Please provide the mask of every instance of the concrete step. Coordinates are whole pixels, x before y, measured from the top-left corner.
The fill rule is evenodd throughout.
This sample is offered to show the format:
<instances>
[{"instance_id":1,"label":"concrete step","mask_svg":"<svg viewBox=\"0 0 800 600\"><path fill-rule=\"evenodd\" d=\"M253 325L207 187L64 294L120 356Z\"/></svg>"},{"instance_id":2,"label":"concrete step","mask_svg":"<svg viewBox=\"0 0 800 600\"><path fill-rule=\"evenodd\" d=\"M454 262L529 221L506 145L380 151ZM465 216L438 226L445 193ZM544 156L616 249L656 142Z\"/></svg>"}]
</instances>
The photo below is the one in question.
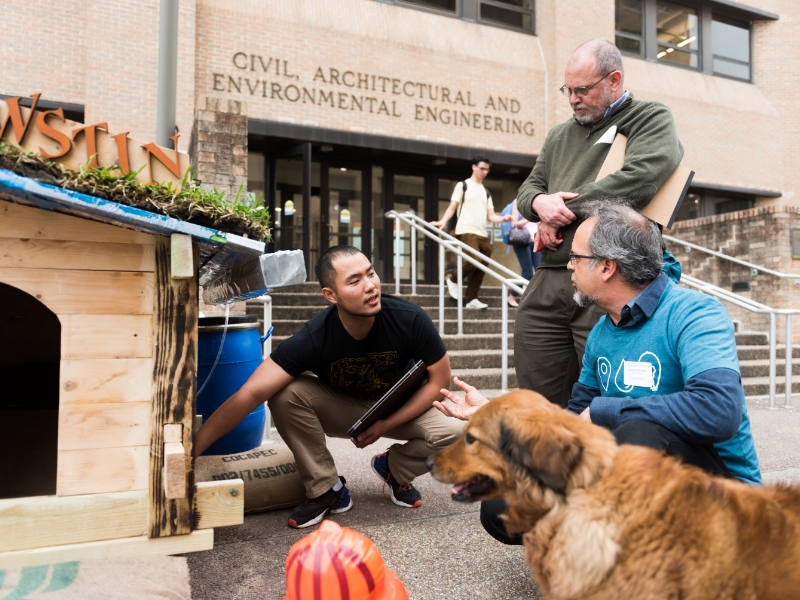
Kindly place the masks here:
<instances>
[{"instance_id":1,"label":"concrete step","mask_svg":"<svg viewBox=\"0 0 800 600\"><path fill-rule=\"evenodd\" d=\"M738 356L740 361L764 359L769 359L769 345L763 345L751 346L743 345L737 345ZM785 345L776 347L776 355L779 360L785 359L786 353ZM800 346L793 346L792 355L794 361L800 361Z\"/></svg>"},{"instance_id":2,"label":"concrete step","mask_svg":"<svg viewBox=\"0 0 800 600\"><path fill-rule=\"evenodd\" d=\"M491 334L500 335L501 331L501 321L477 319L469 319L465 318L463 321L463 330L465 334ZM275 332L283 335L287 335L299 331L307 321L306 319L298 320L289 320L273 319L272 323ZM457 321L445 321L445 334L457 334L458 330L458 325ZM513 331L513 327L509 327L509 331Z\"/></svg>"},{"instance_id":3,"label":"concrete step","mask_svg":"<svg viewBox=\"0 0 800 600\"><path fill-rule=\"evenodd\" d=\"M276 320L309 320L326 308L318 305L306 306L273 306L272 313L272 318ZM479 310L463 309L463 319L475 319L477 314L481 320L495 320L499 323L502 318L502 308L497 307ZM246 308L247 314L256 314L260 320L263 316L263 308L260 304L249 303ZM457 306L445 306L445 320L457 321ZM436 307L422 307L434 322L438 324L439 314L438 303ZM516 309L509 307L508 312L509 323L513 323L516 313Z\"/></svg>"},{"instance_id":4,"label":"concrete step","mask_svg":"<svg viewBox=\"0 0 800 600\"><path fill-rule=\"evenodd\" d=\"M441 336L448 352L458 351L481 350L500 350L502 346L502 340L499 332L496 334L466 334L462 336L448 334ZM513 349L513 334L509 332L508 341L508 346L509 350Z\"/></svg>"},{"instance_id":5,"label":"concrete step","mask_svg":"<svg viewBox=\"0 0 800 600\"><path fill-rule=\"evenodd\" d=\"M742 378L763 377L769 377L769 359L744 360L740 362L740 369ZM792 369L792 376L800 375L800 356L796 357L793 354ZM784 376L786 372L786 368L785 361L779 359L776 364L776 375L780 377Z\"/></svg>"},{"instance_id":6,"label":"concrete step","mask_svg":"<svg viewBox=\"0 0 800 600\"><path fill-rule=\"evenodd\" d=\"M750 332L736 332L735 337L737 346L753 346L768 345L768 337L766 333Z\"/></svg>"},{"instance_id":7,"label":"concrete step","mask_svg":"<svg viewBox=\"0 0 800 600\"><path fill-rule=\"evenodd\" d=\"M467 369L500 368L502 361L502 350L495 350L480 349L476 350L449 351L451 369ZM515 368L513 346L507 351L508 361L508 368Z\"/></svg>"},{"instance_id":8,"label":"concrete step","mask_svg":"<svg viewBox=\"0 0 800 600\"><path fill-rule=\"evenodd\" d=\"M742 380L745 392L745 397L769 395L769 377L754 377L748 378ZM785 380L783 376L776 378L776 395L782 395L785 393ZM800 393L800 377L792 376L792 393Z\"/></svg>"},{"instance_id":9,"label":"concrete step","mask_svg":"<svg viewBox=\"0 0 800 600\"><path fill-rule=\"evenodd\" d=\"M468 384L474 386L480 390L487 389L501 389L501 382L502 372L500 368L485 368L483 369L455 369L451 370L452 376L457 377ZM514 369L508 369L508 390L517 389L517 381L516 374Z\"/></svg>"}]
</instances>

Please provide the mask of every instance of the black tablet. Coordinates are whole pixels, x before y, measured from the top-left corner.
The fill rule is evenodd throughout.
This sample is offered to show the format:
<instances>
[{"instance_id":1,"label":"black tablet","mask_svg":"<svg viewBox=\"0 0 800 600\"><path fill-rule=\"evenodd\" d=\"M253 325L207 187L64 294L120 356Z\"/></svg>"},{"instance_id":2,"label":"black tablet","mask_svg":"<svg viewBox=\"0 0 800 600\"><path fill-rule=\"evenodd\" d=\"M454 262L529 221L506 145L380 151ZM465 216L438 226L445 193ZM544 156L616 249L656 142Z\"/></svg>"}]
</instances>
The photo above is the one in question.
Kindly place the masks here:
<instances>
[{"instance_id":1,"label":"black tablet","mask_svg":"<svg viewBox=\"0 0 800 600\"><path fill-rule=\"evenodd\" d=\"M409 371L366 412L348 431L348 436L354 438L362 433L378 420L388 417L403 405L427 380L427 369L422 361L418 361Z\"/></svg>"}]
</instances>

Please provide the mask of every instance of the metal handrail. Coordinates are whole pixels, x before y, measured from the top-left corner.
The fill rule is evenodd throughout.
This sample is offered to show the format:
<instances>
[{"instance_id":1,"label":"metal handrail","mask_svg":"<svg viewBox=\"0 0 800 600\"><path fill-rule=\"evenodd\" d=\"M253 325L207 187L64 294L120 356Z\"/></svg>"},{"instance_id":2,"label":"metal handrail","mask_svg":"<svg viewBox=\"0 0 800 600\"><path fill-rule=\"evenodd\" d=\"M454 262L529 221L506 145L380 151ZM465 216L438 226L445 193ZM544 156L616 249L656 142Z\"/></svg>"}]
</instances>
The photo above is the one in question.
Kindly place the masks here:
<instances>
[{"instance_id":1,"label":"metal handrail","mask_svg":"<svg viewBox=\"0 0 800 600\"><path fill-rule=\"evenodd\" d=\"M792 408L792 315L800 315L800 309L783 309L773 308L750 299L740 296L729 291L684 274L681 278L681 282L700 291L730 303L757 314L769 314L770 320L769 347L770 360L769 369L769 409L775 409L776 368L777 360L776 319L779 314L785 315L786 319L785 370L785 408Z\"/></svg>"},{"instance_id":2,"label":"metal handrail","mask_svg":"<svg viewBox=\"0 0 800 600\"><path fill-rule=\"evenodd\" d=\"M395 276L395 293L400 295L400 250L402 237L400 229L400 221L410 226L411 258L411 279L412 295L416 293L416 232L420 232L439 246L439 333L444 336L445 328L444 288L445 284L445 250L452 252L457 256L458 318L458 335L463 336L462 275L463 261L464 259L501 283L501 386L504 392L508 387L508 310L507 297L509 288L521 295L528 280L435 227L411 212L402 213L392 210L385 213L386 218L395 219L395 246L394 250ZM511 276L505 277L481 263L481 261Z\"/></svg>"},{"instance_id":3,"label":"metal handrail","mask_svg":"<svg viewBox=\"0 0 800 600\"><path fill-rule=\"evenodd\" d=\"M695 249L700 251L749 268L752 270L759 271L781 278L800 278L800 274L792 273L783 273L739 259L730 256L674 237L666 235L662 235L664 240L677 244L682 245L686 248L688 253L690 249Z\"/></svg>"}]
</instances>

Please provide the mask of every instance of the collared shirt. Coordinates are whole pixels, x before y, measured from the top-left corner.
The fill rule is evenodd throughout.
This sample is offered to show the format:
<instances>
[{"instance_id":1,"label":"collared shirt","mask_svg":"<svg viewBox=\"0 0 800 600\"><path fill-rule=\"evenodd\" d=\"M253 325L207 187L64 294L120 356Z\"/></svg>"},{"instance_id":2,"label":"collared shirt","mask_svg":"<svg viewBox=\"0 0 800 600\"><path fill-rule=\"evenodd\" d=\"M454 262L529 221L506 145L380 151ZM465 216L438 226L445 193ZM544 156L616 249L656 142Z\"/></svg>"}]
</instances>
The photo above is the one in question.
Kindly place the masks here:
<instances>
[{"instance_id":1,"label":"collared shirt","mask_svg":"<svg viewBox=\"0 0 800 600\"><path fill-rule=\"evenodd\" d=\"M620 311L620 319L615 327L632 327L645 320L650 318L658 306L662 294L667 285L669 278L663 271L659 276L633 297Z\"/></svg>"},{"instance_id":2,"label":"collared shirt","mask_svg":"<svg viewBox=\"0 0 800 600\"><path fill-rule=\"evenodd\" d=\"M630 93L626 90L622 96L608 107L603 116L603 120L604 119L617 110L628 97Z\"/></svg>"}]
</instances>

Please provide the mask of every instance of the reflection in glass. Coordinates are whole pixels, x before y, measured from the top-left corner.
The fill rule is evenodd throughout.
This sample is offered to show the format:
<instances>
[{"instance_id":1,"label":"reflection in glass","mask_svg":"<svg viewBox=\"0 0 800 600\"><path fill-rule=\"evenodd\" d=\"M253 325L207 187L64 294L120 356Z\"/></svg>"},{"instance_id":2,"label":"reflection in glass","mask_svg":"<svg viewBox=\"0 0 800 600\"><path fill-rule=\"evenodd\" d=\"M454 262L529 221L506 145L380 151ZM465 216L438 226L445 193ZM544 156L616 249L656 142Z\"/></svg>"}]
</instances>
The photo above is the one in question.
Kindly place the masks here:
<instances>
[{"instance_id":1,"label":"reflection in glass","mask_svg":"<svg viewBox=\"0 0 800 600\"><path fill-rule=\"evenodd\" d=\"M394 209L399 213L410 211L419 216L424 218L425 214L424 205L424 178L418 176L402 175L394 174ZM411 245L410 234L407 230L408 226L401 222L401 229L402 245L400 249L400 274L401 280L410 280L411 276ZM417 270L416 274L418 282L424 280L425 276L424 265L424 235L418 233L416 237L417 249ZM392 252L396 250L393 241ZM394 229L390 232L394 235Z\"/></svg>"},{"instance_id":2,"label":"reflection in glass","mask_svg":"<svg viewBox=\"0 0 800 600\"><path fill-rule=\"evenodd\" d=\"M413 4L450 12L456 12L457 8L457 4L456 0L402 0L407 3Z\"/></svg>"},{"instance_id":3,"label":"reflection in glass","mask_svg":"<svg viewBox=\"0 0 800 600\"><path fill-rule=\"evenodd\" d=\"M384 279L384 269L386 264L384 244L385 236L384 229L386 220L384 215L386 211L383 192L383 184L384 176L382 167L373 165L372 170L372 209L373 221L372 234L372 255L371 259L377 273Z\"/></svg>"},{"instance_id":4,"label":"reflection in glass","mask_svg":"<svg viewBox=\"0 0 800 600\"><path fill-rule=\"evenodd\" d=\"M657 32L658 48L657 59L697 69L699 65L698 56L699 45L698 18L696 10L669 2L659 1L657 5Z\"/></svg>"},{"instance_id":5,"label":"reflection in glass","mask_svg":"<svg viewBox=\"0 0 800 600\"><path fill-rule=\"evenodd\" d=\"M309 257L310 264L313 266L319 255L320 223L320 201L319 197L320 163L312 162L311 195L311 215L304 215L302 188L302 159L282 159L276 161L276 174L277 182L272 235L276 250L303 249ZM303 228L311 226L311 248L303 248ZM315 281L313 267L308 274L309 281ZM288 201L292 210L290 215L285 209Z\"/></svg>"},{"instance_id":6,"label":"reflection in glass","mask_svg":"<svg viewBox=\"0 0 800 600\"><path fill-rule=\"evenodd\" d=\"M340 245L351 245L361 249L362 245L361 231L362 227L361 213L362 199L362 170L335 168L328 168L329 186L328 234L329 246Z\"/></svg>"},{"instance_id":7,"label":"reflection in glass","mask_svg":"<svg viewBox=\"0 0 800 600\"><path fill-rule=\"evenodd\" d=\"M480 16L481 20L492 22L529 31L533 31L534 17L534 0L495 0L495 1L510 5L508 9L493 4L481 3L480 8ZM522 10L516 10L510 8L512 6Z\"/></svg>"},{"instance_id":8,"label":"reflection in glass","mask_svg":"<svg viewBox=\"0 0 800 600\"><path fill-rule=\"evenodd\" d=\"M749 26L715 18L712 22L712 44L714 60L713 65L714 73L747 80L751 78L750 65L750 31Z\"/></svg>"},{"instance_id":9,"label":"reflection in glass","mask_svg":"<svg viewBox=\"0 0 800 600\"><path fill-rule=\"evenodd\" d=\"M615 22L616 34L615 43L620 51L636 54L641 54L641 45L643 22L642 0L616 0L615 7Z\"/></svg>"}]
</instances>

